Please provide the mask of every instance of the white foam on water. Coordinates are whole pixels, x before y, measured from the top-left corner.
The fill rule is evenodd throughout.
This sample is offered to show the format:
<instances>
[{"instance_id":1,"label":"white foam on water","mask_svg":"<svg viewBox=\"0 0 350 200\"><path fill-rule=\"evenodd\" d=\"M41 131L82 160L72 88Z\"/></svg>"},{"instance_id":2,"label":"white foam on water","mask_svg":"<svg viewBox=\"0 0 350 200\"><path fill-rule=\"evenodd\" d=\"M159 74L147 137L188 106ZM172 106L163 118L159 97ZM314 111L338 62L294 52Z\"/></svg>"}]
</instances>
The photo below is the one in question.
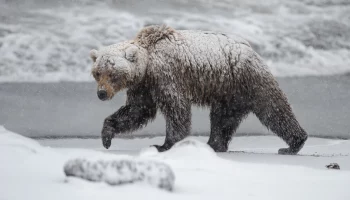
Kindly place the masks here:
<instances>
[{"instance_id":1,"label":"white foam on water","mask_svg":"<svg viewBox=\"0 0 350 200\"><path fill-rule=\"evenodd\" d=\"M84 4L80 3L69 6L58 7L26 8L16 12L10 12L14 5L3 4L0 8L4 13L4 20L0 24L0 82L22 82L93 81L90 71L91 63L88 55L91 49L133 38L142 27L148 24L159 24L164 23L179 29L196 29L217 31L237 34L247 39L258 53L266 60L273 74L280 77L289 76L304 76L311 75L316 76L349 73L350 69L350 4L342 0L324 1L301 0L292 2L282 1L238 1L232 2L223 0L219 1L198 0L193 2L182 2L174 5L170 1L162 4L160 9L150 2L138 8L136 3L126 2L127 6L118 7L118 3L103 3L88 1Z\"/></svg>"}]
</instances>

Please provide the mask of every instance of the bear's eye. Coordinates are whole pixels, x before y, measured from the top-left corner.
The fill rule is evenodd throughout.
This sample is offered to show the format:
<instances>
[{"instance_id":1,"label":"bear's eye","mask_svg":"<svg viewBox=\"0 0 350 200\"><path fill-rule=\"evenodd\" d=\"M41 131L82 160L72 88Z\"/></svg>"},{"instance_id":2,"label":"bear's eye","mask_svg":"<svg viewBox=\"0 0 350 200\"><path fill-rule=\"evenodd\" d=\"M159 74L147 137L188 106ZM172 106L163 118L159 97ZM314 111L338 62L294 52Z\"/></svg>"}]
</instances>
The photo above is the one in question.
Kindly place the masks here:
<instances>
[{"instance_id":1,"label":"bear's eye","mask_svg":"<svg viewBox=\"0 0 350 200\"><path fill-rule=\"evenodd\" d=\"M96 80L98 80L100 76L100 72L94 72L93 75Z\"/></svg>"}]
</instances>

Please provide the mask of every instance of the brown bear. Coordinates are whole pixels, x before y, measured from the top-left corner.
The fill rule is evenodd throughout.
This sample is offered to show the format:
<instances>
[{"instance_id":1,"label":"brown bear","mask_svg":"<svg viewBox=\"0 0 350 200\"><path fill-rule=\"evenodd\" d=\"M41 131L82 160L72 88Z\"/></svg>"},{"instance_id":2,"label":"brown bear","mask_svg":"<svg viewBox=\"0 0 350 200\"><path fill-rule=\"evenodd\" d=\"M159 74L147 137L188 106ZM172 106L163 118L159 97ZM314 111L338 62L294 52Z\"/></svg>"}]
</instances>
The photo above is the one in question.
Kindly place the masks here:
<instances>
[{"instance_id":1,"label":"brown bear","mask_svg":"<svg viewBox=\"0 0 350 200\"><path fill-rule=\"evenodd\" d=\"M166 121L166 137L163 145L153 145L161 152L167 150L190 134L191 126L191 105L204 106L210 107L211 130L208 144L217 152L223 152L227 151L230 140L241 122L252 111L264 125L287 143L290 147L278 149L280 154L297 154L307 139L307 134L299 124L293 113L285 95L262 59L252 48L249 43L240 37L226 34L206 31L178 30L164 26L151 26L143 28L133 40L101 48L100 50L91 50L90 55L93 61L92 73L98 84L97 96L102 100L109 100L120 90L127 89L127 104L105 119L102 131L102 139L104 147L108 149L110 147L112 138L117 134L134 131L143 127L156 116L157 110L161 111Z\"/></svg>"}]
</instances>

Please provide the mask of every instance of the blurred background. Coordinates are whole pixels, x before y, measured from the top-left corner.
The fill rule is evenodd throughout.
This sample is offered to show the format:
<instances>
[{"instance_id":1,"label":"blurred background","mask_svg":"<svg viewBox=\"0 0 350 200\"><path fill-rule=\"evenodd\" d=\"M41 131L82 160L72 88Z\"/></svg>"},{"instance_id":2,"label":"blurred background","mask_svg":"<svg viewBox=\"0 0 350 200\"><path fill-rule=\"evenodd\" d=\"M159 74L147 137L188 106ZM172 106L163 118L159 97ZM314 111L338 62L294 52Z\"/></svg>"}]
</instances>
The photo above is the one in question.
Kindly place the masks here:
<instances>
[{"instance_id":1,"label":"blurred background","mask_svg":"<svg viewBox=\"0 0 350 200\"><path fill-rule=\"evenodd\" d=\"M108 45L133 38L142 27L151 24L166 24L177 29L192 29L217 31L237 34L248 40L256 51L264 58L288 97L298 120L310 135L325 137L350 138L350 0L296 0L292 1L274 0L159 0L111 0L107 1L79 0L0 0L0 124L11 130L30 137L98 137L105 117L116 111L125 101L125 92L116 95L112 101L104 102L98 100L96 94L96 86L90 73L91 62L89 56L90 49ZM209 113L207 109L193 107L193 134L206 135L210 132ZM238 130L238 135L272 134L253 116L249 116ZM165 123L160 112L157 119L146 128L134 133L133 136L165 135Z\"/></svg>"}]
</instances>

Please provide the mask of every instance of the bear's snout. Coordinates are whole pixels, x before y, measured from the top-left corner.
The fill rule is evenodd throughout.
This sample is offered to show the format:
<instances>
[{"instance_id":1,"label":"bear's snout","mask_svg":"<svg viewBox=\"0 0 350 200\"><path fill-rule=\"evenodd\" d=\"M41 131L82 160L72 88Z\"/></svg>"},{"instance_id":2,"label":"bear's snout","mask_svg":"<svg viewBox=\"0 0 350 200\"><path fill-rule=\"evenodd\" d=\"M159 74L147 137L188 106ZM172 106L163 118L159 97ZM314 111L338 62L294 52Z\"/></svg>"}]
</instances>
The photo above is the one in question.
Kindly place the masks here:
<instances>
[{"instance_id":1,"label":"bear's snout","mask_svg":"<svg viewBox=\"0 0 350 200\"><path fill-rule=\"evenodd\" d=\"M105 90L98 90L97 93L98 98L103 101L108 99L107 91Z\"/></svg>"}]
</instances>

